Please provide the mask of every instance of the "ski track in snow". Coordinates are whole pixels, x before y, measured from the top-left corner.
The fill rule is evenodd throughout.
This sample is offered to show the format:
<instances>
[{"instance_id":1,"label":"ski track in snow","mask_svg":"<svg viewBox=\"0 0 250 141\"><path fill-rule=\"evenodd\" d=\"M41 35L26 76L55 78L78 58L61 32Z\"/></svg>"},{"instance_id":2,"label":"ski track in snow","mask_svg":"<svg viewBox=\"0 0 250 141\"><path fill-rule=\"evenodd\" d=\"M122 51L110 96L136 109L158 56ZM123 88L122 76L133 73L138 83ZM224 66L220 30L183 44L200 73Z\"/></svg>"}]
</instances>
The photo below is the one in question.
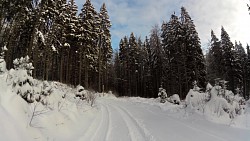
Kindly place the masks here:
<instances>
[{"instance_id":1,"label":"ski track in snow","mask_svg":"<svg viewBox=\"0 0 250 141\"><path fill-rule=\"evenodd\" d=\"M132 141L130 130L128 125L125 119L122 114L119 114L121 113L117 110L118 109L114 107L109 105L109 108L111 112L112 110L113 114L116 118L117 120L117 117L121 117L121 119L119 119L120 124L121 123L125 123L124 124L126 128L125 130L127 130L127 136L125 136L129 139L128 140ZM110 134L108 135L111 136L111 132L111 131L108 133ZM110 137L110 140L112 140L112 139L113 138ZM117 112L117 114L115 114L113 113ZM119 139L122 140L126 140L124 139ZM116 119L114 117L112 118ZM116 141L115 140L115 139L113 139L113 140ZM126 134L125 132L124 134Z\"/></svg>"},{"instance_id":2,"label":"ski track in snow","mask_svg":"<svg viewBox=\"0 0 250 141\"><path fill-rule=\"evenodd\" d=\"M101 116L97 115L90 125L89 126L83 133L83 136L77 141L90 140L91 137L98 127L99 123L101 122L102 118Z\"/></svg>"},{"instance_id":3,"label":"ski track in snow","mask_svg":"<svg viewBox=\"0 0 250 141\"><path fill-rule=\"evenodd\" d=\"M108 108L104 105L100 104L101 108L101 114L102 112L101 120L98 127L97 128L95 133L93 134L95 135L92 135L91 141L99 141L103 139L107 140L108 141L107 136L108 133L110 129L109 122L110 124L110 116L109 116L110 114Z\"/></svg>"},{"instance_id":4,"label":"ski track in snow","mask_svg":"<svg viewBox=\"0 0 250 141\"><path fill-rule=\"evenodd\" d=\"M137 126L138 127L139 127L141 131L142 131L144 136L148 138L146 139L150 141L155 141L154 137L150 134L152 133L148 133L150 132L148 131L143 123L135 118L129 111L124 108L120 106L117 106L121 108L119 109L122 109L126 114L127 112L127 114L134 122Z\"/></svg>"},{"instance_id":5,"label":"ski track in snow","mask_svg":"<svg viewBox=\"0 0 250 141\"><path fill-rule=\"evenodd\" d=\"M153 141L151 140L149 139L151 138L147 138L147 134L144 132L144 128L137 122L135 118L130 115L125 109L119 106L116 107L109 105L118 111L126 123L128 130L129 128L129 132L131 139L131 141Z\"/></svg>"},{"instance_id":6,"label":"ski track in snow","mask_svg":"<svg viewBox=\"0 0 250 141\"><path fill-rule=\"evenodd\" d=\"M142 122L141 122L137 119L127 110L123 107L116 103L116 100L108 100L104 99L97 102L98 108L100 109L100 113L96 115L95 119L92 122L86 131L85 130L83 137L78 141L82 140L99 141L103 140L108 141L128 141L126 140L133 141L155 141L154 137L153 137L145 127Z\"/></svg>"},{"instance_id":7,"label":"ski track in snow","mask_svg":"<svg viewBox=\"0 0 250 141\"><path fill-rule=\"evenodd\" d=\"M106 106L104 107L106 108L108 115L109 119L108 120L108 127L109 127L107 131L106 138L105 140L108 141L110 136L112 124L111 116L109 108Z\"/></svg>"}]
</instances>

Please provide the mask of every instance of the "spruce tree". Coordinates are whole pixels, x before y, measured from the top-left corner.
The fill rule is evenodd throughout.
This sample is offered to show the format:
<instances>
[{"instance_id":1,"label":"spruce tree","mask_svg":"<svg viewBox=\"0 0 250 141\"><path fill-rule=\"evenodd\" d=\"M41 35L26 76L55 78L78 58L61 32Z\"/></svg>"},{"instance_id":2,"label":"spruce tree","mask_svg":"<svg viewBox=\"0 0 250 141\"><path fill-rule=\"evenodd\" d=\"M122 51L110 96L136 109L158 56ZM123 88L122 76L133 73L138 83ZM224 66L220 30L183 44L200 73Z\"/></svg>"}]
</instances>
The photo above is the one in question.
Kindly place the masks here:
<instances>
[{"instance_id":1,"label":"spruce tree","mask_svg":"<svg viewBox=\"0 0 250 141\"><path fill-rule=\"evenodd\" d=\"M204 56L202 51L199 37L194 25L193 21L184 7L182 7L181 10L181 21L184 32L184 37L185 43L184 41L185 46L185 50L187 55L187 75L189 76L188 81L189 79L189 85L191 88L192 82L193 82L196 80L198 81L198 85L203 88L205 88L206 84L206 72Z\"/></svg>"},{"instance_id":2,"label":"spruce tree","mask_svg":"<svg viewBox=\"0 0 250 141\"><path fill-rule=\"evenodd\" d=\"M80 57L80 68L81 70L83 66L84 68L84 86L89 89L89 77L91 77L91 73L98 71L96 63L98 59L98 52L97 43L100 31L100 25L100 20L98 14L92 4L90 0L86 0L85 4L84 4L80 14L79 13L80 21L80 35L79 39L81 43L80 44L80 51L79 49ZM81 83L82 78L80 74L79 79L79 83Z\"/></svg>"},{"instance_id":3,"label":"spruce tree","mask_svg":"<svg viewBox=\"0 0 250 141\"><path fill-rule=\"evenodd\" d=\"M181 23L176 15L172 15L168 23L163 23L162 28L162 36L161 34L162 40L163 48L165 52L166 61L165 65L167 65L165 70L164 77L164 83L167 89L167 93L171 94L178 93L181 97L185 97L185 91L187 91L187 77L185 76L187 68L186 67L186 54L185 49L183 45L183 31L184 33Z\"/></svg>"},{"instance_id":4,"label":"spruce tree","mask_svg":"<svg viewBox=\"0 0 250 141\"><path fill-rule=\"evenodd\" d=\"M79 48L78 47L78 27L77 29L78 22L77 11L78 13L76 2L75 4L75 0L71 0L67 3L66 7L65 18L65 27L64 25L65 31L64 35L65 37L65 43L70 45L70 49L68 52L69 57L67 58L69 59L68 61L69 63L67 67L68 69L67 77L66 79L68 83L76 85L78 84L77 78L78 78L78 61L79 56L78 55Z\"/></svg>"},{"instance_id":5,"label":"spruce tree","mask_svg":"<svg viewBox=\"0 0 250 141\"><path fill-rule=\"evenodd\" d=\"M127 37L126 36L122 39L121 40L119 46L119 55L120 67L121 69L119 79L117 79L121 82L118 84L122 84L123 86L121 90L120 88L120 94L126 96L128 96L129 88L129 70L130 72L129 67L129 45Z\"/></svg>"},{"instance_id":6,"label":"spruce tree","mask_svg":"<svg viewBox=\"0 0 250 141\"><path fill-rule=\"evenodd\" d=\"M101 82L103 86L108 86L107 75L107 71L108 63L111 59L112 55L111 38L110 27L111 29L111 22L110 22L108 13L106 7L105 3L103 3L102 7L101 7L99 15L100 19L100 33L98 41L99 43L99 58L98 62L99 66L98 67L99 69L98 73L99 91L101 90Z\"/></svg>"},{"instance_id":7,"label":"spruce tree","mask_svg":"<svg viewBox=\"0 0 250 141\"><path fill-rule=\"evenodd\" d=\"M5 46L9 49L6 53L7 59L6 58L7 66L9 69L14 66L12 61L16 58L27 55L27 52L31 50L28 46L31 41L32 40L30 40L33 27L34 15L34 9L32 6L32 1L29 0L25 1L13 1L9 0L7 1L1 1L1 14L0 19L1 17L0 24L0 34L4 35L0 40L0 44L3 45L7 45Z\"/></svg>"},{"instance_id":8,"label":"spruce tree","mask_svg":"<svg viewBox=\"0 0 250 141\"><path fill-rule=\"evenodd\" d=\"M146 58L145 56L144 76L145 86L146 91L145 89L145 97L149 97L154 93L153 88L153 63L154 65L153 60L153 49L151 45L150 44L148 37L146 37L145 40L144 45Z\"/></svg>"},{"instance_id":9,"label":"spruce tree","mask_svg":"<svg viewBox=\"0 0 250 141\"><path fill-rule=\"evenodd\" d=\"M213 84L215 79L218 78L223 78L222 57L222 47L221 49L219 40L214 33L212 29L211 34L211 38L209 51L206 58L207 62L208 80L211 84Z\"/></svg>"},{"instance_id":10,"label":"spruce tree","mask_svg":"<svg viewBox=\"0 0 250 141\"><path fill-rule=\"evenodd\" d=\"M234 90L236 87L234 79L234 74L235 76L233 69L234 65L235 57L233 50L234 47L232 41L231 43L230 38L228 34L222 26L221 31L221 42L220 40L222 51L223 51L222 55L222 59L223 73L224 74L223 77L224 80L229 81L229 85L228 89L234 91Z\"/></svg>"},{"instance_id":11,"label":"spruce tree","mask_svg":"<svg viewBox=\"0 0 250 141\"><path fill-rule=\"evenodd\" d=\"M145 84L145 77L144 77L146 73L145 69L147 57L147 52L143 42L140 37L137 39L138 47L138 65L137 82L137 86L138 86L137 88L138 96L143 97L145 97L145 91L146 93Z\"/></svg>"},{"instance_id":12,"label":"spruce tree","mask_svg":"<svg viewBox=\"0 0 250 141\"><path fill-rule=\"evenodd\" d=\"M250 98L250 48L248 44L247 47L247 58L245 64L245 73L246 79L245 77L246 81L245 79L246 83L245 86L246 90L245 94L245 98L248 99Z\"/></svg>"},{"instance_id":13,"label":"spruce tree","mask_svg":"<svg viewBox=\"0 0 250 141\"><path fill-rule=\"evenodd\" d=\"M161 37L160 30L158 26L159 25L155 25L151 31L150 36L150 40L149 38L150 45L152 49L152 59L153 63L152 66L153 86L153 90L154 92L158 91L158 89L162 83L163 69L163 60L164 58L163 53L163 49L161 43ZM157 97L157 93L153 93L150 97Z\"/></svg>"},{"instance_id":14,"label":"spruce tree","mask_svg":"<svg viewBox=\"0 0 250 141\"><path fill-rule=\"evenodd\" d=\"M241 43L239 41L239 45L236 41L235 44L234 53L235 59L233 63L233 70L235 85L235 89L239 89L241 92L245 93L244 86L243 88L245 76L244 75L244 66L246 59L247 56L246 55L244 48L243 48Z\"/></svg>"},{"instance_id":15,"label":"spruce tree","mask_svg":"<svg viewBox=\"0 0 250 141\"><path fill-rule=\"evenodd\" d=\"M129 61L128 66L130 71L129 72L129 95L133 95L137 96L137 86L138 88L137 84L138 70L138 65L139 61L138 59L139 55L138 44L136 38L133 33L130 34L129 43Z\"/></svg>"}]
</instances>

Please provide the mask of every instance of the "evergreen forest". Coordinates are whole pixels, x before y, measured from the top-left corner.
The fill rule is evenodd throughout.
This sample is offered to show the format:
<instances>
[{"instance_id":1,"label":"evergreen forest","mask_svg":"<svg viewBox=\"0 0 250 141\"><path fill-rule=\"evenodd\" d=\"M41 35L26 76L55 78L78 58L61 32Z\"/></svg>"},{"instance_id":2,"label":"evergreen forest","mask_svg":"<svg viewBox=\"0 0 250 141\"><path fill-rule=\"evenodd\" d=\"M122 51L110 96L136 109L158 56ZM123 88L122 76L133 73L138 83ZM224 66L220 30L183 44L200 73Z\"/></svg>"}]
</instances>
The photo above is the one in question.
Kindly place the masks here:
<instances>
[{"instance_id":1,"label":"evergreen forest","mask_svg":"<svg viewBox=\"0 0 250 141\"><path fill-rule=\"evenodd\" d=\"M82 7L77 6L75 0L0 0L0 48L1 56L6 62L7 69L14 68L14 59L28 56L33 65L33 77L41 80L56 81L64 83L73 86L81 85L87 89L102 92L112 91L120 96L137 96L149 98L158 96L158 89L161 87L165 88L168 95L179 94L180 98L184 99L189 91L193 86L194 81L204 92L208 83L214 84L216 79L227 81L227 89L234 92L239 90L241 95L246 99L249 99L250 93L250 51L249 46L243 46L240 41L231 41L230 36L222 25L221 30L221 34L219 39L211 29L211 37L207 52L203 51L198 33L195 24L185 7L180 7L180 15L173 14L160 25L155 25L149 30L150 34L146 37L138 37L133 33L122 38L118 47L111 47L111 21L105 3L102 4L100 10L96 10L90 0L86 0ZM112 48L118 48L116 51Z\"/></svg>"}]
</instances>

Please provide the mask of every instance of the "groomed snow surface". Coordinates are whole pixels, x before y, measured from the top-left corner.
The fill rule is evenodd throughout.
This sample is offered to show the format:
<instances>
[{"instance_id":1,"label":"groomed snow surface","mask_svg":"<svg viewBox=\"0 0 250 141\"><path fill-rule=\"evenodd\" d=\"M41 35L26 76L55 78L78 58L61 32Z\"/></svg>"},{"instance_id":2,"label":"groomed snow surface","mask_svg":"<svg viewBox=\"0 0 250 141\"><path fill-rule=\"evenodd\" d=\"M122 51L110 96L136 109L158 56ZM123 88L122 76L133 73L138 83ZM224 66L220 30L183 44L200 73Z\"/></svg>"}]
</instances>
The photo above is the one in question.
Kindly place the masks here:
<instances>
[{"instance_id":1,"label":"groomed snow surface","mask_svg":"<svg viewBox=\"0 0 250 141\"><path fill-rule=\"evenodd\" d=\"M159 99L131 98L117 98L110 94L96 94L97 98L93 107L85 100L81 100L75 97L76 90L65 85L55 82L49 82L53 88L53 92L48 98L49 105L45 106L40 103L27 104L21 97L12 91L12 87L6 83L8 74L2 74L0 77L0 140L7 141L202 141L250 141L250 117L249 104L245 114L238 116L232 120L216 117L212 118L193 110L188 110L181 105L174 105L168 102L161 104Z\"/></svg>"}]
</instances>

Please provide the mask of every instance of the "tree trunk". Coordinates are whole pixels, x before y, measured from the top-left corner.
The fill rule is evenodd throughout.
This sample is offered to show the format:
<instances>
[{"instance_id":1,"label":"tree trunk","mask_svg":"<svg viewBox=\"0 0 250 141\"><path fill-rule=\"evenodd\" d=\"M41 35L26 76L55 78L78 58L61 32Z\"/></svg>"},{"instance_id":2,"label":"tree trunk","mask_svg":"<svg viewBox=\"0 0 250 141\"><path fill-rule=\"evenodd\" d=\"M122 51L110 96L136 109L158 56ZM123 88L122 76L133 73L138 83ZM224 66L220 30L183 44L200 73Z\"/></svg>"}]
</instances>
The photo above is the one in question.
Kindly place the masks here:
<instances>
[{"instance_id":1,"label":"tree trunk","mask_svg":"<svg viewBox=\"0 0 250 141\"><path fill-rule=\"evenodd\" d=\"M81 82L82 78L82 60L83 62L82 56L82 52L79 52L80 56L79 54L79 62L80 60L79 65L79 72L78 79L78 83L81 85L82 80Z\"/></svg>"},{"instance_id":2,"label":"tree trunk","mask_svg":"<svg viewBox=\"0 0 250 141\"><path fill-rule=\"evenodd\" d=\"M84 78L85 76L84 84L86 88L89 88L89 80L88 79L89 75L88 70L89 72L89 63L87 57L86 59L86 55L84 55L85 60L84 58L85 62L85 74Z\"/></svg>"},{"instance_id":3,"label":"tree trunk","mask_svg":"<svg viewBox=\"0 0 250 141\"><path fill-rule=\"evenodd\" d=\"M102 64L102 56L101 58L102 54L102 41L101 36L100 34L99 41L99 48L98 63L98 91L101 92L101 76L102 68L101 70Z\"/></svg>"},{"instance_id":4,"label":"tree trunk","mask_svg":"<svg viewBox=\"0 0 250 141\"><path fill-rule=\"evenodd\" d=\"M63 61L64 63L63 59L64 61L62 54L64 53L61 54L60 63L60 82L63 82L63 63L64 65Z\"/></svg>"}]
</instances>

